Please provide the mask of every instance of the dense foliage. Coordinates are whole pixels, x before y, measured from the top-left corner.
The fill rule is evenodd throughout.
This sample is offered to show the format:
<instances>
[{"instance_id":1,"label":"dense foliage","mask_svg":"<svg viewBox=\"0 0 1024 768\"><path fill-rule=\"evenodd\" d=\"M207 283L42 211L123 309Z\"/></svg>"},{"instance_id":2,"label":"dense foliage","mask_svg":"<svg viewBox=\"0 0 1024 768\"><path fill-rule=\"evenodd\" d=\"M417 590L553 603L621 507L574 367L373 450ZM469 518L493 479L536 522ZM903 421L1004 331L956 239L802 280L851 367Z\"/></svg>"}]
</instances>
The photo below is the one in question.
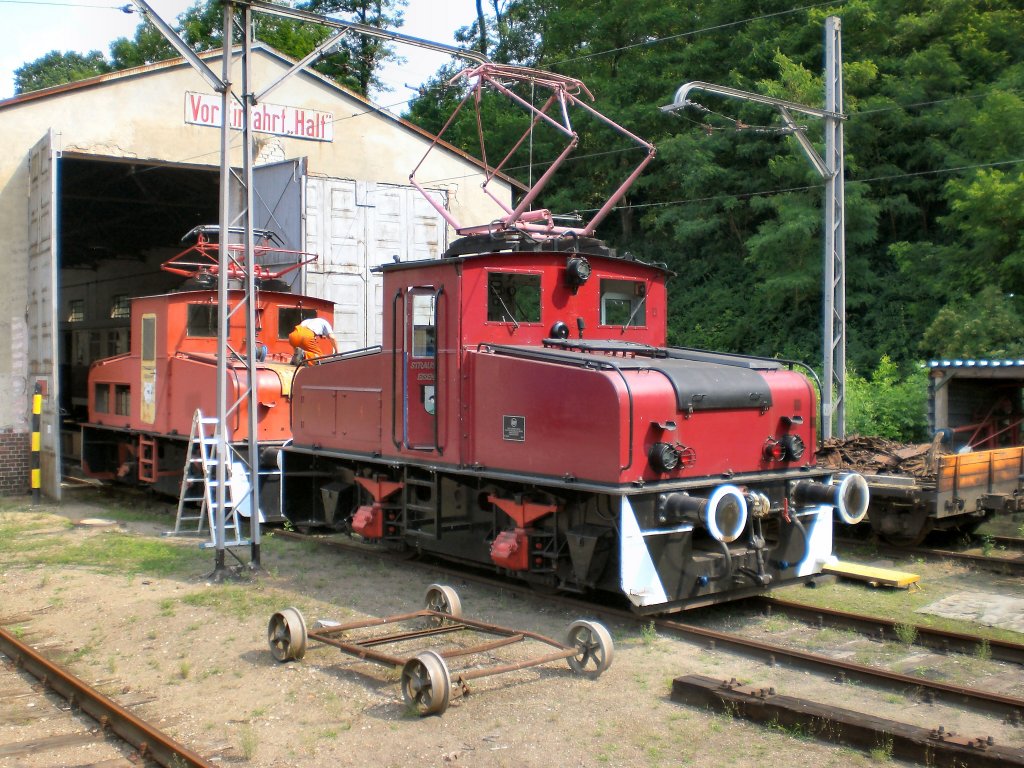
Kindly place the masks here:
<instances>
[{"instance_id":1,"label":"dense foliage","mask_svg":"<svg viewBox=\"0 0 1024 768\"><path fill-rule=\"evenodd\" d=\"M822 28L828 15L841 17L845 105L848 356L854 369L874 370L884 353L904 373L921 357L943 355L1018 355L1024 352L1020 304L1024 268L1024 12L1014 0L937 0L930 2L855 0L794 8L792 1L665 2L661 0L494 0L490 12L489 51L494 58L580 77L594 92L602 110L659 146L659 156L602 234L617 245L673 268L671 332L675 342L743 352L821 360L823 183L771 108L702 94L693 97L707 108L669 115L658 110L683 82L701 80L820 107L824 103ZM579 163L547 204L564 211L585 207L595 188L609 188L625 166L623 157L601 153L584 135L581 153L597 155ZM439 79L411 108L410 118L436 130L456 96ZM475 144L475 126L454 126L448 137L470 150ZM821 125L805 117L809 136L823 153ZM479 46L479 24L462 30L467 45Z\"/></svg>"},{"instance_id":2,"label":"dense foliage","mask_svg":"<svg viewBox=\"0 0 1024 768\"><path fill-rule=\"evenodd\" d=\"M98 51L82 54L54 51L35 61L26 64L15 72L15 92L20 93L75 81L101 74L175 58L178 54L159 30L145 20L138 25L133 39L119 38L111 44L109 62ZM377 73L386 62L400 59L392 47L381 40L360 35L348 34L343 36L312 65L314 69L363 95L379 84ZM335 30L316 24L299 22L259 13L253 15L256 39L296 59L301 59L334 34ZM300 9L384 29L400 27L403 21L402 9L408 0L307 0L294 5ZM217 0L196 0L195 4L179 17L175 29L187 45L198 51L221 48L223 35L223 4ZM236 45L241 30L236 29Z\"/></svg>"},{"instance_id":3,"label":"dense foliage","mask_svg":"<svg viewBox=\"0 0 1024 768\"><path fill-rule=\"evenodd\" d=\"M14 75L15 93L19 93L47 88L96 76L111 71L111 66L105 59L100 51L92 51L86 54L74 52L62 52L54 50L42 57L15 70Z\"/></svg>"},{"instance_id":4,"label":"dense foliage","mask_svg":"<svg viewBox=\"0 0 1024 768\"><path fill-rule=\"evenodd\" d=\"M883 355L877 367L869 377L863 377L852 371L847 375L847 416L846 431L851 434L874 435L894 440L917 442L927 440L924 416L927 403L928 381L927 370L922 366L914 367L907 376L902 377L896 366L887 355Z\"/></svg>"}]
</instances>

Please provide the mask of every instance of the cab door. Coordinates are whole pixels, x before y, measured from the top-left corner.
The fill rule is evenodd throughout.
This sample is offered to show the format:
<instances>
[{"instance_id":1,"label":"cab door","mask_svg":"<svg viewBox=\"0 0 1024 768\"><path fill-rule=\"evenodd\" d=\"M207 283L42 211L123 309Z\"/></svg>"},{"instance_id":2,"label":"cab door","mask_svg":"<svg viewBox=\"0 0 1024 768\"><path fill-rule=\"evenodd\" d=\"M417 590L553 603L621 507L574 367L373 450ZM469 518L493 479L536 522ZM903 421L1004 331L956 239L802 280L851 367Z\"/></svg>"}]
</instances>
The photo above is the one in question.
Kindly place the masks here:
<instances>
[{"instance_id":1,"label":"cab door","mask_svg":"<svg viewBox=\"0 0 1024 768\"><path fill-rule=\"evenodd\" d=\"M414 286L406 288L402 300L402 316L399 347L395 359L400 365L400 380L397 395L401 411L399 417L402 447L407 450L442 453L440 434L440 400L438 368L439 353L438 324L438 311L446 299L442 287L426 286Z\"/></svg>"}]
</instances>

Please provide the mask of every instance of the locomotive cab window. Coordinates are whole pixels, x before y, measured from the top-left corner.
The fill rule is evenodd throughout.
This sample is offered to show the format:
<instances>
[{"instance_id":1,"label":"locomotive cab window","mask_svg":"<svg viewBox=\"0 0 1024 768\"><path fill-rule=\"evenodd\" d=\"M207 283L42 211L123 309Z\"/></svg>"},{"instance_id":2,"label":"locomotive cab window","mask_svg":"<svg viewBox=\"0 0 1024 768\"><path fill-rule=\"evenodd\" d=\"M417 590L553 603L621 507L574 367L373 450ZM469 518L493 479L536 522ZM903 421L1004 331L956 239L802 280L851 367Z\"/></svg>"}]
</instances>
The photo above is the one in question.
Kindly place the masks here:
<instances>
[{"instance_id":1,"label":"locomotive cab window","mask_svg":"<svg viewBox=\"0 0 1024 768\"><path fill-rule=\"evenodd\" d=\"M279 307L278 312L278 338L281 340L286 340L293 329L303 321L317 316L316 309L297 307Z\"/></svg>"},{"instance_id":2,"label":"locomotive cab window","mask_svg":"<svg viewBox=\"0 0 1024 768\"><path fill-rule=\"evenodd\" d=\"M491 322L529 323L539 323L541 319L541 276L537 274L492 272L488 273L487 296L488 305L487 320Z\"/></svg>"},{"instance_id":3,"label":"locomotive cab window","mask_svg":"<svg viewBox=\"0 0 1024 768\"><path fill-rule=\"evenodd\" d=\"M110 412L110 385L106 383L97 383L94 387L94 410L98 413L106 414Z\"/></svg>"},{"instance_id":4,"label":"locomotive cab window","mask_svg":"<svg viewBox=\"0 0 1024 768\"><path fill-rule=\"evenodd\" d=\"M602 279L600 297L600 325L628 327L646 326L646 284L640 281L613 279Z\"/></svg>"},{"instance_id":5,"label":"locomotive cab window","mask_svg":"<svg viewBox=\"0 0 1024 768\"><path fill-rule=\"evenodd\" d=\"M208 338L217 336L218 330L218 308L216 304L202 303L202 304L188 304L187 329L187 336L192 337L201 337Z\"/></svg>"},{"instance_id":6,"label":"locomotive cab window","mask_svg":"<svg viewBox=\"0 0 1024 768\"><path fill-rule=\"evenodd\" d=\"M435 295L431 293L413 293L412 298L412 357L434 357L436 349L435 344L436 336L435 313Z\"/></svg>"},{"instance_id":7,"label":"locomotive cab window","mask_svg":"<svg viewBox=\"0 0 1024 768\"><path fill-rule=\"evenodd\" d=\"M156 358L156 316L149 314L143 316L142 320L141 351L141 361L143 365L154 365Z\"/></svg>"},{"instance_id":8,"label":"locomotive cab window","mask_svg":"<svg viewBox=\"0 0 1024 768\"><path fill-rule=\"evenodd\" d=\"M126 384L114 384L115 408L115 415L126 416L131 415L130 400L130 386Z\"/></svg>"}]
</instances>

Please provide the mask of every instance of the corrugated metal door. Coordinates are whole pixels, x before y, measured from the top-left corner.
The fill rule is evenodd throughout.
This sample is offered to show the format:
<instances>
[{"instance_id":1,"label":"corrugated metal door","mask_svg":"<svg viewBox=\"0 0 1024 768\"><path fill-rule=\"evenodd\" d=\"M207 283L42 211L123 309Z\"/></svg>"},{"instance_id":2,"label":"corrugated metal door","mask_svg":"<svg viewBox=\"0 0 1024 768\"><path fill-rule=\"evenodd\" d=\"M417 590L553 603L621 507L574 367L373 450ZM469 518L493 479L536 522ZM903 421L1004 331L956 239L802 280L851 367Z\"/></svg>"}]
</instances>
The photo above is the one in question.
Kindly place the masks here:
<instances>
[{"instance_id":1,"label":"corrugated metal door","mask_svg":"<svg viewBox=\"0 0 1024 768\"><path fill-rule=\"evenodd\" d=\"M332 300L336 305L334 330L340 349L356 349L382 343L383 278L372 270L381 264L399 261L439 258L447 246L446 222L413 187L309 176L306 183L306 250L316 252L321 258L305 272L307 293ZM448 204L444 192L436 192L438 198Z\"/></svg>"},{"instance_id":2,"label":"corrugated metal door","mask_svg":"<svg viewBox=\"0 0 1024 768\"><path fill-rule=\"evenodd\" d=\"M276 234L283 248L296 251L303 250L302 233L302 196L306 170L306 158L299 158L259 166L253 169L253 229L268 229ZM295 292L302 292L301 279L301 269L287 274L283 278ZM279 255L262 261L265 266L290 265L297 259L293 256Z\"/></svg>"},{"instance_id":3,"label":"corrugated metal door","mask_svg":"<svg viewBox=\"0 0 1024 768\"><path fill-rule=\"evenodd\" d=\"M57 343L58 261L56 232L58 155L52 130L31 149L29 161L28 326L29 341L28 368L30 391L37 383L43 390L40 443L40 484L42 492L56 501L61 499L61 476L58 353Z\"/></svg>"}]
</instances>

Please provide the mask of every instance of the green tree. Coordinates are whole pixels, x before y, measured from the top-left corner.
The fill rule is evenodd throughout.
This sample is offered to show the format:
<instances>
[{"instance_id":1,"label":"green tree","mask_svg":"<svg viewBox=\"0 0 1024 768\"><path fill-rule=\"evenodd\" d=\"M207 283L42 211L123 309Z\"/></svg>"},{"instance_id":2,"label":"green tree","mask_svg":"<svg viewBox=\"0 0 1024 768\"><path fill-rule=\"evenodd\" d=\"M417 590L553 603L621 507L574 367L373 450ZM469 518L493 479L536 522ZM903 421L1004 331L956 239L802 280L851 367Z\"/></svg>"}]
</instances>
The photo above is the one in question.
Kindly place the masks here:
<instances>
[{"instance_id":1,"label":"green tree","mask_svg":"<svg viewBox=\"0 0 1024 768\"><path fill-rule=\"evenodd\" d=\"M176 58L179 54L158 29L150 24L143 22L136 27L134 37L130 40L124 37L117 38L110 44L110 66L114 71L137 67L152 63Z\"/></svg>"},{"instance_id":2,"label":"green tree","mask_svg":"<svg viewBox=\"0 0 1024 768\"><path fill-rule=\"evenodd\" d=\"M684 5L587 0L520 0L488 15L488 46L497 60L548 69L582 79L595 94L601 110L658 146L659 156L600 234L641 257L666 263L677 273L670 287L670 338L677 343L814 360L821 359L823 186L772 108L704 95L694 97L705 107L667 116L657 110L684 81L703 80L820 107L824 100L822 27L826 16L838 15L842 20L846 164L847 355L856 369L874 370L883 352L903 367L922 355L921 340L944 306L991 285L1000 293L1024 293L1021 245L1022 205L1024 53L1024 12L1014 0L938 0L931 2L851 0L801 10L779 0L697 0ZM620 180L628 162L584 120L577 163L551 187L545 206L562 212L591 207L597 192ZM452 97L431 92L411 106L410 118L436 130ZM459 147L474 150L474 124L449 135ZM801 118L811 141L823 152L821 123ZM478 23L462 32L466 45L480 44Z\"/></svg>"},{"instance_id":3,"label":"green tree","mask_svg":"<svg viewBox=\"0 0 1024 768\"><path fill-rule=\"evenodd\" d=\"M15 94L38 90L84 79L107 73L111 70L100 51L94 51L84 54L73 52L62 52L54 50L43 56L16 69L14 73Z\"/></svg>"},{"instance_id":4,"label":"green tree","mask_svg":"<svg viewBox=\"0 0 1024 768\"><path fill-rule=\"evenodd\" d=\"M933 357L946 357L982 359L989 358L1024 357L1024 319L1014 305L1022 299L1019 295L1002 293L998 287L989 284L972 296L968 295L952 301L941 309L925 334L922 344L923 350Z\"/></svg>"},{"instance_id":5,"label":"green tree","mask_svg":"<svg viewBox=\"0 0 1024 768\"><path fill-rule=\"evenodd\" d=\"M148 20L142 19L132 38L120 37L111 44L109 63L98 50L87 54L53 52L16 70L16 93L78 80L107 72L145 65L177 57L177 51ZM348 34L314 66L320 72L364 95L373 87L381 85L376 74L384 63L399 59L391 46L384 41L357 34ZM302 59L334 32L323 25L295 21L256 12L253 17L256 38L294 59ZM317 13L338 15L363 24L385 28L401 27L403 18L402 9L408 0L311 0L300 7ZM204 51L222 47L223 27L223 4L218 0L199 0L178 18L174 29L193 50ZM235 43L239 43L241 31L235 29Z\"/></svg>"},{"instance_id":6,"label":"green tree","mask_svg":"<svg viewBox=\"0 0 1024 768\"><path fill-rule=\"evenodd\" d=\"M911 367L910 372L903 377L896 365L887 355L883 355L877 367L868 380L851 372L847 378L846 402L847 410L847 430L851 433L875 435L902 442L918 442L928 439L926 405L928 386L928 377L924 366L918 364Z\"/></svg>"},{"instance_id":7,"label":"green tree","mask_svg":"<svg viewBox=\"0 0 1024 768\"><path fill-rule=\"evenodd\" d=\"M382 39L356 34L347 34L341 39L335 51L315 65L316 70L366 96L372 88L382 85L376 73L385 63L393 61L400 63L404 60L397 54L394 47ZM403 10L408 0L311 0L303 6L307 10L324 15L339 15L351 21L384 29L394 29L402 26L404 18ZM311 46L303 52L303 56L316 46ZM327 39L325 34L320 39Z\"/></svg>"}]
</instances>

